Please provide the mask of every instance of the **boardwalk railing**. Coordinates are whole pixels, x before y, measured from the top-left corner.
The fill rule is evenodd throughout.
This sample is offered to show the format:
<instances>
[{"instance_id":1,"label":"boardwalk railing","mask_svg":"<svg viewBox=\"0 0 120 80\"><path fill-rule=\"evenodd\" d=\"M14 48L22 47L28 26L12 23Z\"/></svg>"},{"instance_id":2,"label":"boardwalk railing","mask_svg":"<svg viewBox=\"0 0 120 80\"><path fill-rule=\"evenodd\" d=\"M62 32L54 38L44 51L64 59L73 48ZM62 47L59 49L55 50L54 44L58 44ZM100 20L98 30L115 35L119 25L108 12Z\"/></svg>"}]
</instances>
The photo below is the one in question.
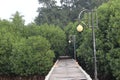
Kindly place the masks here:
<instances>
[{"instance_id":1,"label":"boardwalk railing","mask_svg":"<svg viewBox=\"0 0 120 80\"><path fill-rule=\"evenodd\" d=\"M61 60L57 60L53 67L52 67L50 71L46 77L45 80L92 80L90 76L83 70L75 60L71 59L59 59Z\"/></svg>"}]
</instances>

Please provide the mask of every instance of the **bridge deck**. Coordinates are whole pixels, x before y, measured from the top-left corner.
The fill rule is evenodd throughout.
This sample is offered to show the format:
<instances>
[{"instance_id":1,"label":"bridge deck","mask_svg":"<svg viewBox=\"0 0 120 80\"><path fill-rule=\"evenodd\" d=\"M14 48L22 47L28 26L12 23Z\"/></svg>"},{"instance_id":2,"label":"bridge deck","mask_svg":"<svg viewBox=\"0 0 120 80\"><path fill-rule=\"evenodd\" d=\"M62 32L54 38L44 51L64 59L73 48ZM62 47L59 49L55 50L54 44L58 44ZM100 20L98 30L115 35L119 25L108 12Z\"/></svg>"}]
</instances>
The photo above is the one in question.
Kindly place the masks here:
<instances>
[{"instance_id":1,"label":"bridge deck","mask_svg":"<svg viewBox=\"0 0 120 80\"><path fill-rule=\"evenodd\" d=\"M88 74L77 64L75 60L71 59L60 59L62 60L58 60L55 64L51 70L48 75L47 75L45 80L92 80Z\"/></svg>"}]
</instances>

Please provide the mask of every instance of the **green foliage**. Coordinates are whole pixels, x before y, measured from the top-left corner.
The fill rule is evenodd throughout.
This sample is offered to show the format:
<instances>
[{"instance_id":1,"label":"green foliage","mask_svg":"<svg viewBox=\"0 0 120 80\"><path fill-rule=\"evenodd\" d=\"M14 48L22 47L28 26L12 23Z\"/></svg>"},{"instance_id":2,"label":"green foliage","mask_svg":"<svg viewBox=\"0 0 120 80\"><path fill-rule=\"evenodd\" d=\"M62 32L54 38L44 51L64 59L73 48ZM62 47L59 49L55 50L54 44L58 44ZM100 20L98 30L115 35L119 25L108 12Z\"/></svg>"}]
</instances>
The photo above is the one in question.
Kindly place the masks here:
<instances>
[{"instance_id":1,"label":"green foliage","mask_svg":"<svg viewBox=\"0 0 120 80\"><path fill-rule=\"evenodd\" d=\"M80 33L76 31L76 26L77 28L78 23L69 23L71 20L71 22L75 22L78 16L80 10L84 7L90 9L102 4L102 6L99 7L98 10L99 27L96 29L95 27L96 39L97 60L98 70L98 76L100 80L120 80L120 67L119 69L120 63L120 31L120 12L119 14L120 8L120 0L111 0L108 2L105 0L107 3L101 4L104 2L103 0L100 0L100 2L96 0L91 0L92 7L89 8L90 5L84 5L87 4L86 0L65 0L61 0L61 6L59 6L55 5L56 1L52 0L39 0L39 2L43 3L45 7L42 7L38 10L39 14L35 21L39 26L38 26L33 23L26 26L24 25L24 21L20 15L17 11L14 16L13 14L12 22L5 20L0 20L0 75L6 74L10 75L12 74L25 76L32 75L46 75L51 67L53 62L54 54L54 52L56 56L63 55L65 55L65 49L69 55L73 53L73 45L71 44L67 44L70 35L76 35L76 42L77 58L81 65L88 73L93 75L93 58L92 33L91 35L92 30L84 27L84 31ZM65 25L64 31L60 28L55 25L59 25L62 29ZM85 19L86 15L82 17ZM47 24L42 25L44 24L43 23L49 23Z\"/></svg>"},{"instance_id":2,"label":"green foliage","mask_svg":"<svg viewBox=\"0 0 120 80\"><path fill-rule=\"evenodd\" d=\"M116 80L120 80L120 66L119 68L120 64L120 48L116 48L111 50L110 51L108 55L108 59L110 62L110 67L112 68L112 72L113 74L116 78Z\"/></svg>"},{"instance_id":3,"label":"green foliage","mask_svg":"<svg viewBox=\"0 0 120 80\"><path fill-rule=\"evenodd\" d=\"M26 22L22 19L23 15L22 17L18 11L12 16L14 17L10 19L12 19L12 23L17 27L20 27L24 26L24 22Z\"/></svg>"},{"instance_id":4,"label":"green foliage","mask_svg":"<svg viewBox=\"0 0 120 80\"><path fill-rule=\"evenodd\" d=\"M71 36L77 34L76 27L78 24L79 23L74 23L70 22L64 29L65 33L66 33L67 39L66 38L67 42L67 48L66 52L67 50L66 54L73 57L75 55L73 54L74 52L73 42L69 43L70 37ZM79 42L80 40L78 38L79 35L76 35L76 39L77 37L76 41L76 45L80 45L79 44ZM79 46L75 46L77 47ZM78 44L77 44L77 43L78 43Z\"/></svg>"},{"instance_id":5,"label":"green foliage","mask_svg":"<svg viewBox=\"0 0 120 80\"><path fill-rule=\"evenodd\" d=\"M38 0L40 4L41 2L43 5L44 6L49 8L55 5L56 1L54 0Z\"/></svg>"},{"instance_id":6,"label":"green foliage","mask_svg":"<svg viewBox=\"0 0 120 80\"><path fill-rule=\"evenodd\" d=\"M30 35L31 33L30 37L32 35L37 36L35 35L40 35L44 37L49 41L51 45L51 49L55 52L57 58L59 55L64 55L65 51L66 43L66 36L64 31L60 28L54 25L53 25L43 24L45 25L37 26L33 26L35 25L31 26L31 30L27 31L29 32Z\"/></svg>"},{"instance_id":7,"label":"green foliage","mask_svg":"<svg viewBox=\"0 0 120 80\"><path fill-rule=\"evenodd\" d=\"M22 18L18 12L13 16L12 22L5 20L0 20L0 75L19 75L23 76L36 75L41 75L45 76L49 71L51 67L53 64L54 55L54 51L51 50L51 45L47 38L43 37L36 33L38 33L38 29L37 31L34 30L38 28L34 28L34 29L33 33L35 33L35 34L32 34L32 27L30 26L37 26L33 24L31 24L27 26L24 25Z\"/></svg>"},{"instance_id":8,"label":"green foliage","mask_svg":"<svg viewBox=\"0 0 120 80\"><path fill-rule=\"evenodd\" d=\"M66 46L66 36L63 30L60 28L53 25L50 25L50 26L46 24L44 25L42 25L39 30L40 30L39 33L40 31L40 35L42 35L42 36L47 38L51 44L51 49L55 51L55 53L59 53L57 54L61 55L65 53L64 51L66 50L64 50Z\"/></svg>"},{"instance_id":9,"label":"green foliage","mask_svg":"<svg viewBox=\"0 0 120 80\"><path fill-rule=\"evenodd\" d=\"M9 74L11 66L10 65L9 58L11 54L12 49L12 45L15 39L15 37L10 33L6 31L6 30L1 28L0 31L0 74Z\"/></svg>"},{"instance_id":10,"label":"green foliage","mask_svg":"<svg viewBox=\"0 0 120 80\"><path fill-rule=\"evenodd\" d=\"M98 28L95 28L96 38L96 46L97 56L97 60L98 76L100 80L119 80L120 78L120 67L119 69L120 63L120 57L119 59L120 51L119 52L120 44L120 27L119 29L120 21L120 14L119 12L120 8L117 6L120 6L120 1L118 0L110 0L109 2L102 5L98 8L98 17L99 21ZM80 62L80 64L91 76L95 75L91 72L94 72L93 59L93 51L92 34L92 30L84 27L84 28L83 32L79 33L77 33L76 29L77 25L76 24L78 23L70 23L65 29L65 31L68 37L72 34L73 35L75 34L77 39L76 44L77 45L79 45L75 48L77 48L77 54L78 62ZM86 16L83 16L83 18L86 18Z\"/></svg>"},{"instance_id":11,"label":"green foliage","mask_svg":"<svg viewBox=\"0 0 120 80\"><path fill-rule=\"evenodd\" d=\"M51 51L50 50L50 43L44 38L40 36L32 36L34 37L30 37L27 39L22 39L18 42L13 45L12 54L11 52L12 56L10 58L12 68L12 72L18 75L32 75L36 74L45 75L48 71L52 65L52 60L54 56L53 52Z\"/></svg>"},{"instance_id":12,"label":"green foliage","mask_svg":"<svg viewBox=\"0 0 120 80\"><path fill-rule=\"evenodd\" d=\"M84 30L82 32L78 32L77 30L78 22L74 23L70 22L64 29L66 33L67 39L67 43L70 39L68 38L72 35L76 35L76 49L81 45L82 45L83 40L84 42L83 35L84 35L88 32L86 30L87 28L84 27ZM72 54L73 57L73 52L74 54L73 49L73 44L69 44L69 42L67 46L68 48L68 55L71 54ZM78 53L77 55L79 56ZM90 30L88 30L88 31L89 31ZM72 41L72 43L73 43L73 42Z\"/></svg>"},{"instance_id":13,"label":"green foliage","mask_svg":"<svg viewBox=\"0 0 120 80\"><path fill-rule=\"evenodd\" d=\"M85 28L83 32L81 32L81 37L78 38L81 38L80 44L77 50L77 54L79 62L82 66L89 74L93 75L93 73L92 73L94 68L93 65L93 47L92 43L93 45L92 40L92 30L90 28L86 28L86 30Z\"/></svg>"},{"instance_id":14,"label":"green foliage","mask_svg":"<svg viewBox=\"0 0 120 80\"><path fill-rule=\"evenodd\" d=\"M113 57L115 54L116 56L120 54L119 50L120 44L120 35L119 37L120 33L119 31L120 31L119 25L120 25L119 21L120 23L120 16L119 9L120 11L119 5L120 7L120 1L118 0L113 0L115 1L110 0L108 3L104 4L100 7L98 9L99 13L98 11L99 15L99 24L100 22L99 27L100 32L99 34L99 38L103 44L98 46L100 47L99 49L100 53L101 51L104 56L104 60L103 58L104 62L102 63L104 63L104 67L102 66L100 67L106 71L104 72L108 72L104 74L106 74L107 75L111 73L115 76L117 80L119 80L120 79L119 72L120 69L118 68L117 68L118 66L119 68L120 64L117 63L120 63L116 60L120 60L120 58ZM115 64L117 64L117 65L113 65ZM100 61L102 61L101 59ZM114 64L113 63L114 61ZM116 66L116 69L115 68Z\"/></svg>"},{"instance_id":15,"label":"green foliage","mask_svg":"<svg viewBox=\"0 0 120 80\"><path fill-rule=\"evenodd\" d=\"M35 20L35 22L37 25L41 25L45 23L49 24L53 24L62 27L60 28L64 28L67 24L68 25L69 22L76 22L77 18L78 20L78 15L80 11L84 8L88 9L92 9L96 7L97 7L103 3L107 2L109 0L60 0L60 5L58 5L56 4L56 0L39 0L40 5L41 4L45 4L43 6L38 8L38 13L39 13Z\"/></svg>"},{"instance_id":16,"label":"green foliage","mask_svg":"<svg viewBox=\"0 0 120 80\"><path fill-rule=\"evenodd\" d=\"M49 24L53 24L57 26L60 26L62 29L64 26L65 25L69 22L68 21L67 22L68 18L66 13L68 12L61 10L59 6L54 6L49 8L43 7L39 9L38 8L39 14L37 18L36 16L35 22L37 25L41 25L46 23ZM64 15L63 16L63 14L64 14Z\"/></svg>"}]
</instances>

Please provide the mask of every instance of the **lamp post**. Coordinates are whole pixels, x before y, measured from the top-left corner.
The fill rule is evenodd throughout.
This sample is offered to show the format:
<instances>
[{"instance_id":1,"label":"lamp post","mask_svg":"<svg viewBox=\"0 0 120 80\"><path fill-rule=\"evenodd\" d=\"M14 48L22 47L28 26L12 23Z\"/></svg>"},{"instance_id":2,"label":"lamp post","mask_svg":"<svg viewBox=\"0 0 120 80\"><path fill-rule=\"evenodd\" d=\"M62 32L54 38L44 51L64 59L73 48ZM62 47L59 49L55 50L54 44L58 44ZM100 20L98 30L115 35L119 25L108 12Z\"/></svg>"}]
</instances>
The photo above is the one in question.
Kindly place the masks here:
<instances>
[{"instance_id":1,"label":"lamp post","mask_svg":"<svg viewBox=\"0 0 120 80\"><path fill-rule=\"evenodd\" d=\"M91 20L93 20L91 21L91 26L92 26L92 39L93 39L93 56L94 56L94 59L93 60L94 60L94 78L95 78L95 80L98 80L98 78L97 78L97 59L96 59L96 42L95 41L94 23L96 22L98 24L97 22L97 14L96 14L96 10L88 10L88 9L84 9L79 13L78 19L79 19L79 22L81 17L81 16L84 12L88 12L88 13L91 12ZM77 31L81 32L81 30L83 30L83 29L81 25L78 25L78 27L77 27ZM94 18L94 15L93 15L94 13L96 14L96 19ZM94 19L96 20L95 22ZM90 19L89 19L90 20ZM89 21L90 22L90 21ZM89 25L90 25L90 24Z\"/></svg>"},{"instance_id":2,"label":"lamp post","mask_svg":"<svg viewBox=\"0 0 120 80\"><path fill-rule=\"evenodd\" d=\"M71 35L69 39L69 43L73 42L74 52L74 58L76 61L76 35Z\"/></svg>"}]
</instances>

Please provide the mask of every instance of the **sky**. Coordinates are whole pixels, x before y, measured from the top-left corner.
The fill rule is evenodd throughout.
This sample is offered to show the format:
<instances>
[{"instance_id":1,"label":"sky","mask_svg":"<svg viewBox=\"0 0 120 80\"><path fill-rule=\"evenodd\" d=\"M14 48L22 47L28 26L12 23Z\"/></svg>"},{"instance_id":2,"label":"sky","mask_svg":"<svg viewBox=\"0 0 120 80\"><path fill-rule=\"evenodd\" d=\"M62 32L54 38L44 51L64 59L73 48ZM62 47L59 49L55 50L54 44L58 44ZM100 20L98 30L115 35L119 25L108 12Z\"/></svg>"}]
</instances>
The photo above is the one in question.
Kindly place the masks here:
<instances>
[{"instance_id":1,"label":"sky","mask_svg":"<svg viewBox=\"0 0 120 80\"><path fill-rule=\"evenodd\" d=\"M22 18L25 20L25 24L27 24L33 22L35 18L38 14L37 10L40 5L39 4L38 0L0 0L0 19L7 19L8 20L12 17L13 13L14 15L17 10L20 14L21 15L25 16Z\"/></svg>"}]
</instances>

